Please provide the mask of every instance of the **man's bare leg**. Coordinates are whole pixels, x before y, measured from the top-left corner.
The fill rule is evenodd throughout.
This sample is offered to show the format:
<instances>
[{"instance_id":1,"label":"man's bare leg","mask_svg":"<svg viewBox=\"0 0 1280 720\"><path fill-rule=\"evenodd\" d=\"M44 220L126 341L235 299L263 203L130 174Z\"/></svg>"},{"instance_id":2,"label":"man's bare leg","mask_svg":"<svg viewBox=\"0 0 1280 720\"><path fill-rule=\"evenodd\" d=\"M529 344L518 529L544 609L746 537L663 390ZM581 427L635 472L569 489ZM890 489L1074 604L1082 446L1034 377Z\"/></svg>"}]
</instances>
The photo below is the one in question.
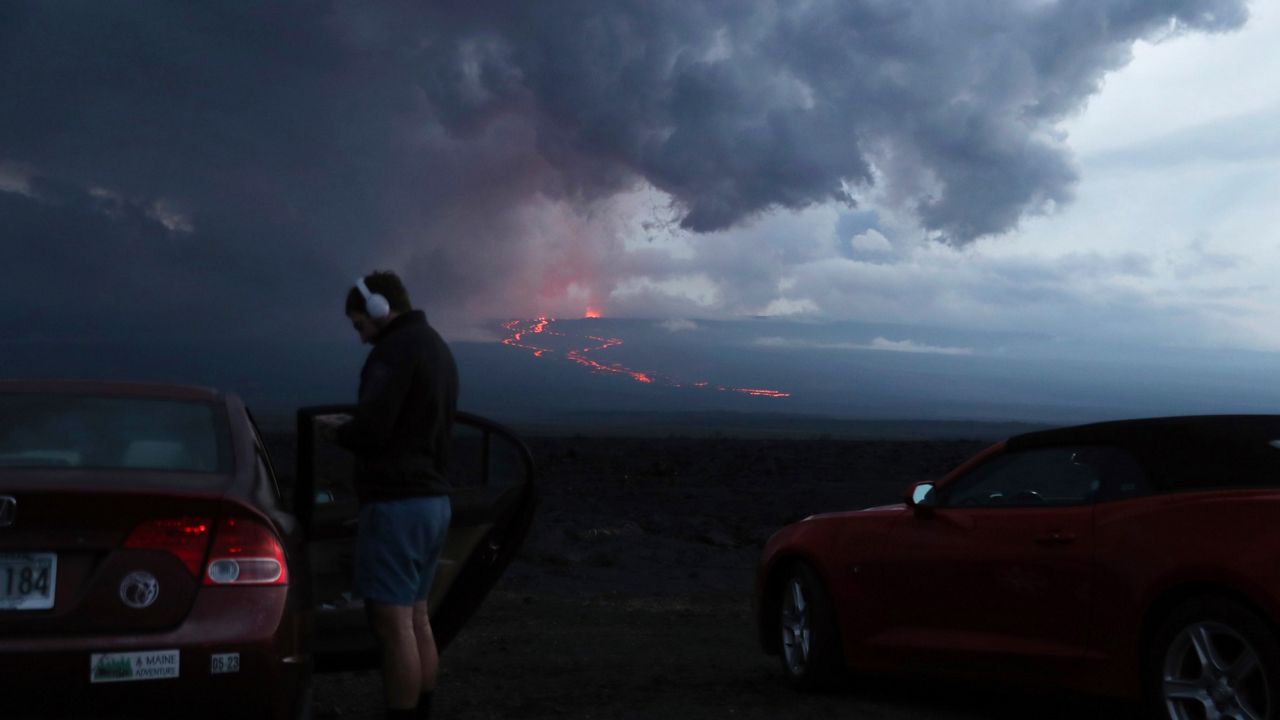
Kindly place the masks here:
<instances>
[{"instance_id":1,"label":"man's bare leg","mask_svg":"<svg viewBox=\"0 0 1280 720\"><path fill-rule=\"evenodd\" d=\"M392 710L404 710L416 708L423 687L423 666L419 652L419 642L415 633L415 606L396 606L377 603L367 603L368 615L374 633L380 643L384 685L388 708ZM438 663L432 642L432 654L433 666Z\"/></svg>"},{"instance_id":2,"label":"man's bare leg","mask_svg":"<svg viewBox=\"0 0 1280 720\"><path fill-rule=\"evenodd\" d=\"M438 652L429 619L427 601L423 600L415 603L412 609L412 618L413 634L415 638L417 654L420 665L420 688L422 693L429 693L434 691L437 685L439 662Z\"/></svg>"}]
</instances>

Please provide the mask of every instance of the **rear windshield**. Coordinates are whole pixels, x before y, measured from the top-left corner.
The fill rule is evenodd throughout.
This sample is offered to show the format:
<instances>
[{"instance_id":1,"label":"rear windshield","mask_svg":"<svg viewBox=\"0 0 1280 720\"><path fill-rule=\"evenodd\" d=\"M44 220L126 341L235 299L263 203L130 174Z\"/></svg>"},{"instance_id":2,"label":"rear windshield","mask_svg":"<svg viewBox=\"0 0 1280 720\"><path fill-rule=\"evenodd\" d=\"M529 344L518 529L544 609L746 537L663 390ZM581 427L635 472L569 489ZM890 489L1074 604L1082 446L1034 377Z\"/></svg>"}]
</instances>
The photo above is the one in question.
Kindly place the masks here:
<instances>
[{"instance_id":1,"label":"rear windshield","mask_svg":"<svg viewBox=\"0 0 1280 720\"><path fill-rule=\"evenodd\" d=\"M0 467L37 468L126 469L228 474L231 470L229 435L225 410L211 403L142 398L94 397L23 394L0 394Z\"/></svg>"}]
</instances>

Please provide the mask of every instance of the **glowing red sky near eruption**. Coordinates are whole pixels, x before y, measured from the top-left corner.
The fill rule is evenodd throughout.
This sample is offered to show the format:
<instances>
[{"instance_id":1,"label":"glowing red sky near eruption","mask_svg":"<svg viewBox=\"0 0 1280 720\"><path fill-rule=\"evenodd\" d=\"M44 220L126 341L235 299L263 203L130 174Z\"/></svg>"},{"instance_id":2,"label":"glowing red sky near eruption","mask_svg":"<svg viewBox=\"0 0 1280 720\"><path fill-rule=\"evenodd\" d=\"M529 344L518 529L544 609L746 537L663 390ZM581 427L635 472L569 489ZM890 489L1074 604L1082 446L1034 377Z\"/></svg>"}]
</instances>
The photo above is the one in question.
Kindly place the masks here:
<instances>
[{"instance_id":1,"label":"glowing red sky near eruption","mask_svg":"<svg viewBox=\"0 0 1280 720\"><path fill-rule=\"evenodd\" d=\"M673 387L684 387L681 383L655 373L635 371L618 363L604 364L588 357L587 353L597 353L623 344L623 339L592 336L582 336L592 343L588 346L565 351L565 358L586 367L593 372L623 375L641 383L652 384L656 383ZM529 351L537 358L555 352L550 348L532 344L533 340L527 338L531 335L541 335L569 337L563 333L550 329L555 319L542 316L533 320L512 320L502 325L511 334L502 340L502 344ZM776 390L752 388L737 388L711 384L705 380L688 384L689 387L702 389L709 388L724 392L734 392L757 397L786 398L791 394ZM596 318L601 315L594 309L588 307L587 318Z\"/></svg>"}]
</instances>

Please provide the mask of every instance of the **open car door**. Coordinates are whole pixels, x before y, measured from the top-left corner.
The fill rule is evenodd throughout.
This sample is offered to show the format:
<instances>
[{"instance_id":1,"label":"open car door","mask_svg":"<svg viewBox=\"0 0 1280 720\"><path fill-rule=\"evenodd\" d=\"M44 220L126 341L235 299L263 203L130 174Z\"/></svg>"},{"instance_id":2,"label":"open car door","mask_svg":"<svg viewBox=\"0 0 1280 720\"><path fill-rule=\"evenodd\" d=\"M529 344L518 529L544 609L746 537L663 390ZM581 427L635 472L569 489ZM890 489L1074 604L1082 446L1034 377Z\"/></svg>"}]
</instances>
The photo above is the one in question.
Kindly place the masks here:
<instances>
[{"instance_id":1,"label":"open car door","mask_svg":"<svg viewBox=\"0 0 1280 720\"><path fill-rule=\"evenodd\" d=\"M511 431L481 417L459 411L455 420L449 470L451 483L452 521L428 601L433 631L439 650L445 649L468 620L514 558L528 534L537 501L531 453ZM297 411L297 477L293 508L306 532L314 616L312 649L318 671L374 668L379 661L374 637L368 626L362 600L351 595L353 562L358 508L353 482L354 458L347 450L318 436L314 419L320 415L353 413L353 405L310 406Z\"/></svg>"}]
</instances>

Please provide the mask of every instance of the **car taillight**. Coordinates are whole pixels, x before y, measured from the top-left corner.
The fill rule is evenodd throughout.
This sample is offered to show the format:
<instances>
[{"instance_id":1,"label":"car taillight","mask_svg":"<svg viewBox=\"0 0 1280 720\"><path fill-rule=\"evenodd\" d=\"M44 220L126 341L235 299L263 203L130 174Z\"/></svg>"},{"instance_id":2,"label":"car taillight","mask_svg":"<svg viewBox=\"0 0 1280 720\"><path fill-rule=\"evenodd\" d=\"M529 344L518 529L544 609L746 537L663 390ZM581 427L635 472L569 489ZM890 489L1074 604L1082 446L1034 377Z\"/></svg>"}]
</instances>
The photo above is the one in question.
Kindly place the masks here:
<instances>
[{"instance_id":1,"label":"car taillight","mask_svg":"<svg viewBox=\"0 0 1280 720\"><path fill-rule=\"evenodd\" d=\"M136 526L125 541L124 547L133 549L161 550L171 553L180 559L194 577L199 577L201 565L208 547L210 535L210 521L202 518L172 518L147 521Z\"/></svg>"},{"instance_id":2,"label":"car taillight","mask_svg":"<svg viewBox=\"0 0 1280 720\"><path fill-rule=\"evenodd\" d=\"M215 535L204 578L204 585L240 585L287 584L288 580L283 549L274 532L259 522L248 518L226 518L220 524Z\"/></svg>"}]
</instances>

